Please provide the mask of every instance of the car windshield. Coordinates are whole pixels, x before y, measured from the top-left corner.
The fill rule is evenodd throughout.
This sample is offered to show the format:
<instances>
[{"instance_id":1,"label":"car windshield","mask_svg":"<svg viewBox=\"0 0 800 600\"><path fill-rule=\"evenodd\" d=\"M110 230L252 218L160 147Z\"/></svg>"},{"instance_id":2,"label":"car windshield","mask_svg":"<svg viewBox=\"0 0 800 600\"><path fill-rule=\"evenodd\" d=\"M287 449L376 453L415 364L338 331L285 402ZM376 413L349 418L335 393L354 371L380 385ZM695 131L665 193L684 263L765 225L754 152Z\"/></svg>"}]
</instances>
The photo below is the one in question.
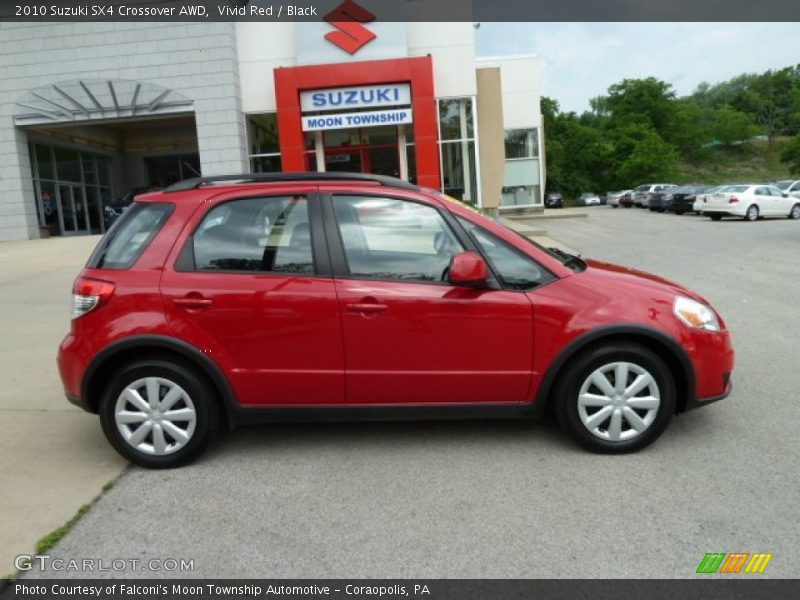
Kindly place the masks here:
<instances>
[{"instance_id":1,"label":"car windshield","mask_svg":"<svg viewBox=\"0 0 800 600\"><path fill-rule=\"evenodd\" d=\"M729 185L719 189L718 192L725 192L742 193L747 191L752 186L748 185Z\"/></svg>"},{"instance_id":2,"label":"car windshield","mask_svg":"<svg viewBox=\"0 0 800 600\"><path fill-rule=\"evenodd\" d=\"M791 185L793 182L793 180L787 180L783 181L780 181L775 184L775 188L776 187L782 191L786 191Z\"/></svg>"},{"instance_id":3,"label":"car windshield","mask_svg":"<svg viewBox=\"0 0 800 600\"><path fill-rule=\"evenodd\" d=\"M431 190L436 196L448 202L451 202L459 205L474 213L490 219L503 227L528 244L545 253L567 267L576 272L580 272L585 270L587 266L585 262L579 257L554 248L548 248L540 244L505 225L496 221L485 212L448 195L435 191Z\"/></svg>"},{"instance_id":4,"label":"car windshield","mask_svg":"<svg viewBox=\"0 0 800 600\"><path fill-rule=\"evenodd\" d=\"M636 187L634 191L639 192L647 191L649 190L651 186L649 185L641 185L637 187Z\"/></svg>"}]
</instances>

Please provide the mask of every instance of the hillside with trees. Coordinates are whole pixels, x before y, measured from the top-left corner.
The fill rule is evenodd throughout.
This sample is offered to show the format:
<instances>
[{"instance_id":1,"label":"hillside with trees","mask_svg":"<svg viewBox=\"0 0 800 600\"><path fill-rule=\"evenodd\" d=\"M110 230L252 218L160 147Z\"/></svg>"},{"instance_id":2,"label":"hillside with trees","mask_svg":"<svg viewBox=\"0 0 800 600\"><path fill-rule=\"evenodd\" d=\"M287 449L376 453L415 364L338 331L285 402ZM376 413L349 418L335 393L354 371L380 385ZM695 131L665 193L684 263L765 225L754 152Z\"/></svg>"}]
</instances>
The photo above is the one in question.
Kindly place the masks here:
<instances>
[{"instance_id":1,"label":"hillside with trees","mask_svg":"<svg viewBox=\"0 0 800 600\"><path fill-rule=\"evenodd\" d=\"M766 181L800 174L800 65L756 74L744 74L717 84L701 83L691 95L678 97L670 84L653 77L642 79L627 79L610 87L605 95L592 99L590 110L580 114L561 111L557 101L543 96L542 105L545 131L548 191L558 191L572 198L583 192L627 189L645 182L667 181L676 183L705 182L711 183L750 180Z\"/></svg>"}]
</instances>

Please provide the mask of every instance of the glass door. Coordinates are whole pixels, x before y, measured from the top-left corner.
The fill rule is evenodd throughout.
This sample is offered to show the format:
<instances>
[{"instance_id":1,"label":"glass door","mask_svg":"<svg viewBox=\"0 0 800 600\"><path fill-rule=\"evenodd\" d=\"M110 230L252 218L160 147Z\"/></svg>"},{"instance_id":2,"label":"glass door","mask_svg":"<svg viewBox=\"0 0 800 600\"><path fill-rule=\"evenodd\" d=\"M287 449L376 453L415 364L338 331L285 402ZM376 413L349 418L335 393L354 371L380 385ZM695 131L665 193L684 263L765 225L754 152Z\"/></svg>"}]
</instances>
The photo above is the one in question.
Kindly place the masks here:
<instances>
[{"instance_id":1,"label":"glass door","mask_svg":"<svg viewBox=\"0 0 800 600\"><path fill-rule=\"evenodd\" d=\"M62 235L85 234L89 232L89 213L83 188L80 186L68 184L58 184L58 193L59 211L62 223L61 222Z\"/></svg>"}]
</instances>

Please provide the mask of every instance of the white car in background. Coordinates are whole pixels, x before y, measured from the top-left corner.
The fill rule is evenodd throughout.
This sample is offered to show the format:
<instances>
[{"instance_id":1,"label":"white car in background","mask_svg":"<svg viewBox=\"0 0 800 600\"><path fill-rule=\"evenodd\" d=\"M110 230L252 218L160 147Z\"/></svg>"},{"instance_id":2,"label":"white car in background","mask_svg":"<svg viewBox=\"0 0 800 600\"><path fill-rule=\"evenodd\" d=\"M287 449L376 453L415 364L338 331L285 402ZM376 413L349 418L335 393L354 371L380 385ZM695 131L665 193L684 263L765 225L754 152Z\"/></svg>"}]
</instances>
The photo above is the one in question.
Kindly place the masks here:
<instances>
[{"instance_id":1,"label":"white car in background","mask_svg":"<svg viewBox=\"0 0 800 600\"><path fill-rule=\"evenodd\" d=\"M722 185L718 186L712 187L700 194L697 194L693 205L693 212L702 215L704 212L705 205L707 200L707 197L711 194L721 191L729 185Z\"/></svg>"},{"instance_id":2,"label":"white car in background","mask_svg":"<svg viewBox=\"0 0 800 600\"><path fill-rule=\"evenodd\" d=\"M800 198L800 180L784 180L782 181L777 181L774 185L783 192L787 193L791 196L796 198Z\"/></svg>"},{"instance_id":3,"label":"white car in background","mask_svg":"<svg viewBox=\"0 0 800 600\"><path fill-rule=\"evenodd\" d=\"M579 197L578 202L579 206L601 206L601 201L600 197L596 194L592 193L584 193Z\"/></svg>"},{"instance_id":4,"label":"white car in background","mask_svg":"<svg viewBox=\"0 0 800 600\"><path fill-rule=\"evenodd\" d=\"M800 219L800 198L791 197L773 185L757 184L728 185L717 191L707 195L703 211L705 215L716 221L725 216L737 216L749 221L754 221L760 217L781 217L795 219Z\"/></svg>"}]
</instances>

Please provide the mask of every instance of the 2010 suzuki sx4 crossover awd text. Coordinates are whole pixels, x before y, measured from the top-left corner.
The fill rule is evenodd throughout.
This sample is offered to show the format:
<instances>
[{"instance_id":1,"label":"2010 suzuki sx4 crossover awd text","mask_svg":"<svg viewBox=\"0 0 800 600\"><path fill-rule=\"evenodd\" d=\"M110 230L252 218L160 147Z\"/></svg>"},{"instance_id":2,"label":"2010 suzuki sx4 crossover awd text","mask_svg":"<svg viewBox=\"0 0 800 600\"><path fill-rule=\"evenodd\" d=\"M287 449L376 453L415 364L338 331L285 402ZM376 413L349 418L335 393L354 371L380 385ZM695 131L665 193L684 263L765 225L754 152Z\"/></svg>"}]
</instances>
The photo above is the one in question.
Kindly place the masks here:
<instances>
[{"instance_id":1,"label":"2010 suzuki sx4 crossover awd text","mask_svg":"<svg viewBox=\"0 0 800 600\"><path fill-rule=\"evenodd\" d=\"M651 275L546 249L440 193L386 177L341 173L283 173L190 179L139 197L105 235L74 284L72 329L60 346L58 364L68 399L97 415L110 442L125 458L147 467L176 467L199 455L219 427L251 422L447 418L498 418L535 416L551 406L562 427L590 450L615 454L640 449L659 437L673 415L728 396L734 355L725 322L703 297L676 284Z\"/></svg>"}]
</instances>

